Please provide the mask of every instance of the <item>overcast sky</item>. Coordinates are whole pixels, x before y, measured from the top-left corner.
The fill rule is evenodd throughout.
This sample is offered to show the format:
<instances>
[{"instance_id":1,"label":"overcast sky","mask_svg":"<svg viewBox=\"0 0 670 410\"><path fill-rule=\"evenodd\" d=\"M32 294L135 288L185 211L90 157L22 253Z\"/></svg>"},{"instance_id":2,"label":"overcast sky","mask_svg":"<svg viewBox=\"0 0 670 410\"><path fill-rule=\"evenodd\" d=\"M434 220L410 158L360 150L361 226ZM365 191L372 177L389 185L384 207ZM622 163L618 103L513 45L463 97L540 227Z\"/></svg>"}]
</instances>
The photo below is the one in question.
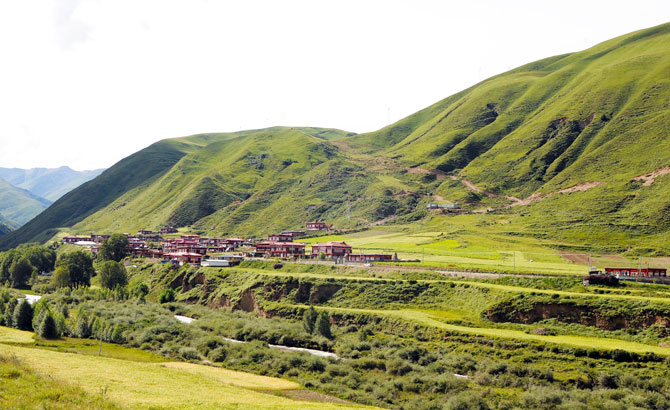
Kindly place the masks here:
<instances>
[{"instance_id":1,"label":"overcast sky","mask_svg":"<svg viewBox=\"0 0 670 410\"><path fill-rule=\"evenodd\" d=\"M334 127L359 133L376 130L490 76L540 58L580 50L625 33L663 23L670 19L670 1L460 1L325 1L89 0L25 1L0 1L0 167L52 167L67 165L79 170L108 167L122 158L160 139L209 132L224 132L278 125Z\"/></svg>"}]
</instances>

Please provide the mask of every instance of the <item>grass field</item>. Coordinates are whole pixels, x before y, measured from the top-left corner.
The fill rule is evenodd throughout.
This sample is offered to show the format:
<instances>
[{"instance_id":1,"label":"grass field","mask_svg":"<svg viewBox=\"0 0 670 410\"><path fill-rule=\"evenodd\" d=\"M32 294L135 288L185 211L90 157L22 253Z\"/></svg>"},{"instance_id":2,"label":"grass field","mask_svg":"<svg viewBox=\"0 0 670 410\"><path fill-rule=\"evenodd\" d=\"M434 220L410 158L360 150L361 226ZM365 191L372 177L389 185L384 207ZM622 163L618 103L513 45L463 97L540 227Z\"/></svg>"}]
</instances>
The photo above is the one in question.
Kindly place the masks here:
<instances>
[{"instance_id":1,"label":"grass field","mask_svg":"<svg viewBox=\"0 0 670 410\"><path fill-rule=\"evenodd\" d=\"M153 363L60 352L4 344L0 344L0 354L14 356L39 373L79 386L90 394L101 395L115 403L132 408L151 409L331 409L363 408L362 406L298 401L258 391L268 392L300 389L299 385L291 381L189 363ZM7 338L23 340L27 344L27 339L2 329L3 341Z\"/></svg>"},{"instance_id":2,"label":"grass field","mask_svg":"<svg viewBox=\"0 0 670 410\"><path fill-rule=\"evenodd\" d=\"M583 275L588 272L588 265L575 263L563 257L549 245L533 239L520 237L510 238L489 229L477 228L476 224L470 224L475 216L465 215L459 219L452 218L450 222L451 226L442 231L410 232L397 228L377 229L350 234L325 236L305 239L301 241L309 244L328 241L344 241L354 248L354 253L369 252L397 253L400 259L417 260L422 262L402 264L417 267L426 266L462 269L475 269L493 271L529 273Z\"/></svg>"}]
</instances>

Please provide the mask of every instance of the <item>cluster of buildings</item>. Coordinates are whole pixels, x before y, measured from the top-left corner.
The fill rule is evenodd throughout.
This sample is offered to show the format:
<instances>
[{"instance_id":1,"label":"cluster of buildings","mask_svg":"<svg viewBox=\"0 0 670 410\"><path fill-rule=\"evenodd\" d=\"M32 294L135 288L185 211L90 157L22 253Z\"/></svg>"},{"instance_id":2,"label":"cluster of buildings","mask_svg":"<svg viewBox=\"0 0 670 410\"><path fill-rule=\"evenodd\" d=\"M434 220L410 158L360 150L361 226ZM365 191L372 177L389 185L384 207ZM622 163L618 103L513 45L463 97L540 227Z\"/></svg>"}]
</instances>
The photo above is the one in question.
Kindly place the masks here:
<instances>
[{"instance_id":1,"label":"cluster of buildings","mask_svg":"<svg viewBox=\"0 0 670 410\"><path fill-rule=\"evenodd\" d=\"M257 240L232 237L228 238L204 237L197 235L184 235L166 239L163 235L176 233L177 229L166 227L157 232L144 229L133 235L126 233L129 242L128 251L130 256L153 258L177 264L201 264L205 266L229 266L240 261L240 256L222 255L226 253L235 252L248 257L305 259L309 258L356 262L367 262L390 261L394 259L393 255L352 253L352 247L344 242L331 241L311 245L311 254L306 254L307 244L294 241L306 235L306 231L286 231L269 235L267 240ZM110 235L93 235L87 236L67 236L63 238L63 243L73 244L89 248L96 255L101 245ZM306 230L310 232L333 229L322 222L314 221L306 223ZM222 256L211 257L218 254Z\"/></svg>"}]
</instances>

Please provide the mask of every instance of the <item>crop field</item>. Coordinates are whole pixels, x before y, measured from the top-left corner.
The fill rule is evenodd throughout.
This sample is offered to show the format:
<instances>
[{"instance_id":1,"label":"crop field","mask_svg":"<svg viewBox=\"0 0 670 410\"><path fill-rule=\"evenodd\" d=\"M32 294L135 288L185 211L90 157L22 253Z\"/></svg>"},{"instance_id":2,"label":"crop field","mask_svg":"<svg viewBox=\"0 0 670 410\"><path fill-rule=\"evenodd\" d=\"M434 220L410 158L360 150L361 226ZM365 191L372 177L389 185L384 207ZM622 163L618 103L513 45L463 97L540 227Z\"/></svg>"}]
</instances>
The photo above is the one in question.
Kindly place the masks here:
<instances>
[{"instance_id":1,"label":"crop field","mask_svg":"<svg viewBox=\"0 0 670 410\"><path fill-rule=\"evenodd\" d=\"M562 275L584 275L588 273L590 265L601 269L607 266L652 267L665 267L668 260L653 257L637 258L630 258L619 255L603 255L557 250L570 245L548 240L543 240L522 235L521 228L510 223L510 219L492 215L460 215L451 217L437 216L423 226L396 226L380 227L349 234L337 234L301 239L300 241L309 244L327 241L344 241L353 247L354 253L362 252L397 253L399 259L416 260L420 262L403 263L404 266L427 266L452 269L469 269L515 273Z\"/></svg>"},{"instance_id":2,"label":"crop field","mask_svg":"<svg viewBox=\"0 0 670 410\"><path fill-rule=\"evenodd\" d=\"M300 385L287 380L189 363L153 363L52 351L15 345L0 344L0 353L15 357L37 372L81 387L90 394L101 395L115 403L133 408L160 409L225 409L229 408L244 409L336 409L361 408L363 406L297 401L271 393L299 389ZM27 336L1 328L2 342L21 340L23 344L29 342Z\"/></svg>"}]
</instances>

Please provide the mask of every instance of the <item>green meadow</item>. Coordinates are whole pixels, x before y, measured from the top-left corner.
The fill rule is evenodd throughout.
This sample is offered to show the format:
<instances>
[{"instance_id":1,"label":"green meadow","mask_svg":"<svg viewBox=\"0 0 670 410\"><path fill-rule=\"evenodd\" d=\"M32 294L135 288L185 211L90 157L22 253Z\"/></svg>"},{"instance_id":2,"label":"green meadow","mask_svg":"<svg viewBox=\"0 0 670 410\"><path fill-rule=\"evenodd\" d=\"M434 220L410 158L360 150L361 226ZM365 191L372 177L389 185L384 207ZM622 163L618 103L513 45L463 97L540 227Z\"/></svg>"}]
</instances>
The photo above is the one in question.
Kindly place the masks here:
<instances>
[{"instance_id":1,"label":"green meadow","mask_svg":"<svg viewBox=\"0 0 670 410\"><path fill-rule=\"evenodd\" d=\"M91 396L112 408L155 409L337 409L365 408L361 406L321 402L300 401L281 396L282 391L297 391L301 386L292 381L185 362L170 362L137 349L124 348L104 343L103 356L97 356L97 343L73 339L67 339L63 341L47 342L33 339L34 333L0 327L0 355L12 358L38 376L48 377L54 383L84 389L80 396ZM83 345L95 345L96 354L81 351ZM38 406L41 399L38 393L27 406ZM17 392L6 392L1 399L9 405L9 398L5 395ZM5 373L0 376L3 380L9 376Z\"/></svg>"}]
</instances>

